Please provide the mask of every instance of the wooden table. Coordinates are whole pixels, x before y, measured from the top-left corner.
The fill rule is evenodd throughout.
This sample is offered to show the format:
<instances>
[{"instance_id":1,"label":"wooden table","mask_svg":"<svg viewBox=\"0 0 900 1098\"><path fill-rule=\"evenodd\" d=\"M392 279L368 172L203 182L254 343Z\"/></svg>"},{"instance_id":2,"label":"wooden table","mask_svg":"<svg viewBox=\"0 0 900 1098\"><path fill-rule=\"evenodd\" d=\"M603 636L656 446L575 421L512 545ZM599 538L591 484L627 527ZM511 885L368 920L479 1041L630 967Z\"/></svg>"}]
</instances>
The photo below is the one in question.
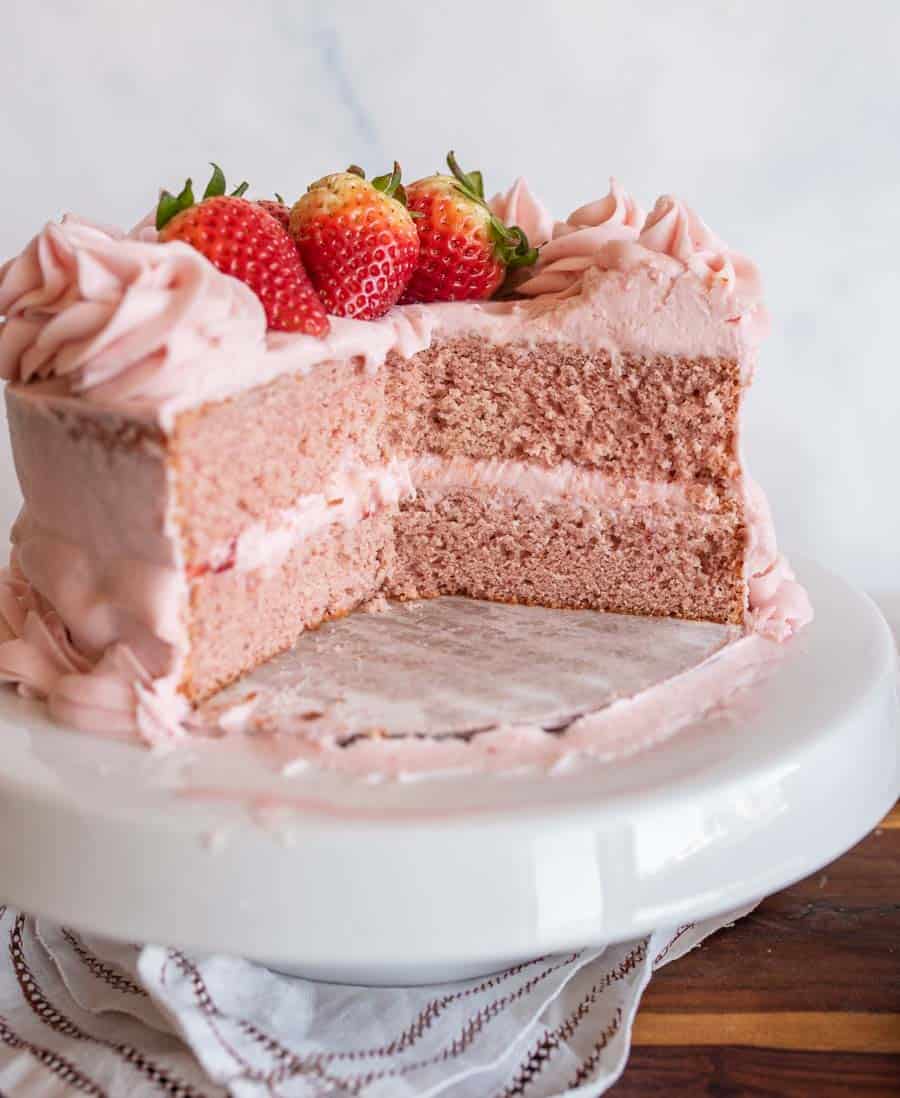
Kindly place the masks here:
<instances>
[{"instance_id":1,"label":"wooden table","mask_svg":"<svg viewBox=\"0 0 900 1098\"><path fill-rule=\"evenodd\" d=\"M624 1077L613 1091L615 1098L635 1098L658 1094L680 1098L693 1095L823 1098L900 1094L900 803L877 829L834 864L763 902L754 913L656 974L649 986L636 1021L631 1058Z\"/></svg>"}]
</instances>

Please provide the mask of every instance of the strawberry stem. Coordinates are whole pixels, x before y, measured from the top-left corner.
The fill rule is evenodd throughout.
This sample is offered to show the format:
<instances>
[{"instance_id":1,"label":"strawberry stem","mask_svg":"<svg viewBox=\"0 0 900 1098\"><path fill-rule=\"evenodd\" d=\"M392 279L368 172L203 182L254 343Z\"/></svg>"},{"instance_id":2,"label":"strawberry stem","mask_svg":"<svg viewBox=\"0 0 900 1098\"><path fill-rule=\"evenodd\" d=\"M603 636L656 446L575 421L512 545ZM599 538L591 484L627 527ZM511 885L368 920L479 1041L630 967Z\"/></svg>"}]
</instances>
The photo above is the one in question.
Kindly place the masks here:
<instances>
[{"instance_id":1,"label":"strawberry stem","mask_svg":"<svg viewBox=\"0 0 900 1098\"><path fill-rule=\"evenodd\" d=\"M450 151L447 157L447 163L454 177L466 195L478 201L484 206L484 189L482 173L478 170L467 173L462 170L457 161L454 152Z\"/></svg>"},{"instance_id":2,"label":"strawberry stem","mask_svg":"<svg viewBox=\"0 0 900 1098\"><path fill-rule=\"evenodd\" d=\"M209 181L203 194L203 199L224 195L226 190L226 183L225 176L221 168L215 162L210 162L213 169L213 173Z\"/></svg>"},{"instance_id":3,"label":"strawberry stem","mask_svg":"<svg viewBox=\"0 0 900 1098\"><path fill-rule=\"evenodd\" d=\"M377 190L383 193L388 197L395 197L400 188L401 180L401 169L399 163L395 160L393 166L392 172L373 178L371 182L373 187Z\"/></svg>"},{"instance_id":4,"label":"strawberry stem","mask_svg":"<svg viewBox=\"0 0 900 1098\"><path fill-rule=\"evenodd\" d=\"M176 196L165 189L161 191L156 213L156 219L155 223L157 231L161 230L171 219L184 210L194 205L194 197L192 189L192 181L188 177L181 192Z\"/></svg>"},{"instance_id":5,"label":"strawberry stem","mask_svg":"<svg viewBox=\"0 0 900 1098\"><path fill-rule=\"evenodd\" d=\"M161 191L156 213L156 228L158 232L179 213L195 205L191 179L187 179L182 191L175 197L165 189ZM222 170L215 162L210 162L213 169L213 173L202 195L201 202L209 198L223 196L226 192L226 180ZM231 193L231 197L242 197L250 185L245 180Z\"/></svg>"}]
</instances>

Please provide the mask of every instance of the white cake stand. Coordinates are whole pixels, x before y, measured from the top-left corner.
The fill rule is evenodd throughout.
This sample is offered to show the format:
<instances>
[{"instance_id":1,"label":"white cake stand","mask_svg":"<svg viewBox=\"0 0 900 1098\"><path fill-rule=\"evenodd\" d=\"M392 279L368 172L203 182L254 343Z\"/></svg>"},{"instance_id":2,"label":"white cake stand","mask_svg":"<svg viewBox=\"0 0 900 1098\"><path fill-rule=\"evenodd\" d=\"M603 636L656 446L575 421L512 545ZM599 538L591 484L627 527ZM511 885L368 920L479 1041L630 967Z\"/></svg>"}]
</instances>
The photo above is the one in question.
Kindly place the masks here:
<instances>
[{"instance_id":1,"label":"white cake stand","mask_svg":"<svg viewBox=\"0 0 900 1098\"><path fill-rule=\"evenodd\" d=\"M785 886L838 856L872 828L898 795L898 709L895 647L887 625L869 600L815 564L800 568L817 610L816 622L792 644L775 675L754 687L740 720L707 720L632 758L555 777L527 775L342 786L308 773L294 779L318 800L275 823L251 816L240 803L182 796L193 781L207 787L242 769L282 790L287 779L222 744L189 745L161 758L131 745L103 741L51 726L38 706L5 694L0 699L0 895L9 904L97 934L246 956L315 978L363 983L409 983L462 978L534 955L638 936L651 929L721 913Z\"/></svg>"}]
</instances>

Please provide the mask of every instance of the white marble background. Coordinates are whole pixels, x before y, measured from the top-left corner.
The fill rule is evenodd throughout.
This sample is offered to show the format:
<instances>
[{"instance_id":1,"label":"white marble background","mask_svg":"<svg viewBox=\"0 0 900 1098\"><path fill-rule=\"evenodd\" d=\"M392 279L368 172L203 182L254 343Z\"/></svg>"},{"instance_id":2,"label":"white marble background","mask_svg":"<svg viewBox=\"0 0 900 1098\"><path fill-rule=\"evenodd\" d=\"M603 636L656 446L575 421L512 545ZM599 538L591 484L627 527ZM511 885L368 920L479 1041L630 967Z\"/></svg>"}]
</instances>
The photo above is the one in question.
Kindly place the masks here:
<instances>
[{"instance_id":1,"label":"white marble background","mask_svg":"<svg viewBox=\"0 0 900 1098\"><path fill-rule=\"evenodd\" d=\"M436 169L450 146L498 188L523 173L558 216L602 193L612 172L648 206L661 190L685 197L728 242L758 259L775 321L750 404L746 442L754 471L769 492L784 545L813 554L900 609L900 493L900 356L892 322L900 311L900 6L895 0L690 2L557 0L334 2L127 0L7 0L1 5L0 68L4 106L0 119L4 201L0 225L0 255L19 249L42 222L66 209L129 225L151 205L159 186L204 176L208 159L220 161L234 181L247 176L257 193L298 194L310 180L353 161L381 171L397 156L410 179ZM5 447L0 459L0 522L16 511L17 494Z\"/></svg>"}]
</instances>

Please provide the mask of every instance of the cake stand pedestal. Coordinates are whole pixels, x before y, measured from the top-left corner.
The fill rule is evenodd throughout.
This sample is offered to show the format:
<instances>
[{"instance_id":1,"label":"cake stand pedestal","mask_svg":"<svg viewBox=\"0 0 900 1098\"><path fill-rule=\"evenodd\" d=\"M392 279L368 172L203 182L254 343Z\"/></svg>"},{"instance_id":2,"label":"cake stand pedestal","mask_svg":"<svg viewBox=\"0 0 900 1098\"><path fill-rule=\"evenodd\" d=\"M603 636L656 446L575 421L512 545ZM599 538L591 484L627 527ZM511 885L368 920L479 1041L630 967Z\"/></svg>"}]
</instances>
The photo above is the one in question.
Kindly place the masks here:
<instances>
[{"instance_id":1,"label":"cake stand pedestal","mask_svg":"<svg viewBox=\"0 0 900 1098\"><path fill-rule=\"evenodd\" d=\"M376 784L308 771L289 778L271 767L246 743L190 742L161 757L136 746L74 734L49 723L41 707L6 693L0 699L0 897L20 909L111 938L240 955L313 978L366 984L431 982L481 974L536 955L633 938L653 929L722 913L784 887L840 855L875 825L899 794L896 650L888 626L870 600L810 561L798 568L816 606L816 621L789 646L776 672L750 688L738 719L708 718L631 757L554 776L534 774L461 776ZM295 809L286 816L249 810L239 799L192 796L192 790L224 787L242 772L259 787L295 790Z\"/></svg>"}]
</instances>

